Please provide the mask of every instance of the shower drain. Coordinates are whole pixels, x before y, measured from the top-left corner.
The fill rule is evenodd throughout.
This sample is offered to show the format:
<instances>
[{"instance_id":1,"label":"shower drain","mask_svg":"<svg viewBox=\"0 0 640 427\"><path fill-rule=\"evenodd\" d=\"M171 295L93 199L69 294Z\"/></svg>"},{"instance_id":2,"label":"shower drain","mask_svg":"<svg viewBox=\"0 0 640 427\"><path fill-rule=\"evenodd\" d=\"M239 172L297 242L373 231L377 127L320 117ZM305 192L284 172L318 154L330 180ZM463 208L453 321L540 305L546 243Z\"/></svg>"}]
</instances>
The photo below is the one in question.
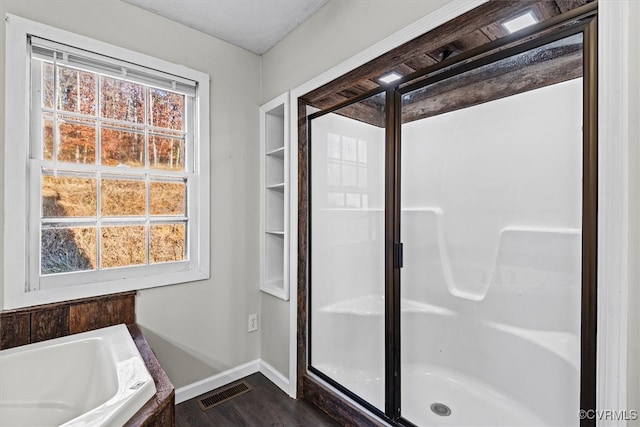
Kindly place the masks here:
<instances>
[{"instance_id":1,"label":"shower drain","mask_svg":"<svg viewBox=\"0 0 640 427\"><path fill-rule=\"evenodd\" d=\"M440 416L448 416L451 414L451 410L447 405L440 403L433 403L430 407L432 411L436 414Z\"/></svg>"}]
</instances>

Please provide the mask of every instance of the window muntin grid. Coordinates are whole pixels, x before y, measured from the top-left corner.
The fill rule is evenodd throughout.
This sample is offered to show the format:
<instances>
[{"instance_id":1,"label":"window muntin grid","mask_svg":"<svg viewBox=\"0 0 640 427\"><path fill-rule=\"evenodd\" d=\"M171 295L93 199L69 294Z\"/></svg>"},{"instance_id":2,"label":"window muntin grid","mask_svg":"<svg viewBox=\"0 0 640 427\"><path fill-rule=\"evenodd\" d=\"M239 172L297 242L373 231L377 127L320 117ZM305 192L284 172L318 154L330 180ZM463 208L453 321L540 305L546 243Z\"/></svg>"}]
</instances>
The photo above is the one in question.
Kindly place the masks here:
<instances>
[{"instance_id":1,"label":"window muntin grid","mask_svg":"<svg viewBox=\"0 0 640 427\"><path fill-rule=\"evenodd\" d=\"M107 269L153 265L161 263L179 263L189 260L188 240L189 212L187 195L194 175L190 157L193 139L193 96L129 80L125 75L119 78L59 63L57 53L49 60L32 56L32 131L31 158L39 170L40 252L39 273L41 277L62 273L97 272Z\"/></svg>"}]
</instances>

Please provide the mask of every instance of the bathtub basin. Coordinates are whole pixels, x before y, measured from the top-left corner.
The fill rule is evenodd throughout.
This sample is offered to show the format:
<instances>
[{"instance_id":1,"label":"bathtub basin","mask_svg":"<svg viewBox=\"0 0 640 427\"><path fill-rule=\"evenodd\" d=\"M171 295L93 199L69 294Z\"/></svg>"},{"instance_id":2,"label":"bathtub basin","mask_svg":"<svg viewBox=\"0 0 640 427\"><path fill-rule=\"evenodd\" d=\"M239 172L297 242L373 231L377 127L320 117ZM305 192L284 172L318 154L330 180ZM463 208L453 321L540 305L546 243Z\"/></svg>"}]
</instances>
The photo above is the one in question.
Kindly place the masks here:
<instances>
[{"instance_id":1,"label":"bathtub basin","mask_svg":"<svg viewBox=\"0 0 640 427\"><path fill-rule=\"evenodd\" d=\"M155 386L125 324L109 327L0 351L0 423L3 427L16 426L123 426L156 392Z\"/></svg>"}]
</instances>

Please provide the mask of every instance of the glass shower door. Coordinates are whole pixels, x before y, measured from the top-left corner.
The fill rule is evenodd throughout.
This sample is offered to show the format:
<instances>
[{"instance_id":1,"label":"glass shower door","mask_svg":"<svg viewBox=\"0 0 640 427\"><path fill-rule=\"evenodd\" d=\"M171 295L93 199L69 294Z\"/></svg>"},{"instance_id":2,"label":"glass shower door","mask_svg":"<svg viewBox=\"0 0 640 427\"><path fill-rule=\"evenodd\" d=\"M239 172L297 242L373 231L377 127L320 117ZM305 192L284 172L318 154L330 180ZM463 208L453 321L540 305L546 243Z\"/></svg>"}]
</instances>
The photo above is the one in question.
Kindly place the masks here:
<instances>
[{"instance_id":1,"label":"glass shower door","mask_svg":"<svg viewBox=\"0 0 640 427\"><path fill-rule=\"evenodd\" d=\"M310 239L310 285L309 340L310 370L380 409L384 409L385 376L384 343L385 231L384 226L385 166L384 92L326 114L310 117Z\"/></svg>"},{"instance_id":2,"label":"glass shower door","mask_svg":"<svg viewBox=\"0 0 640 427\"><path fill-rule=\"evenodd\" d=\"M583 100L582 65L582 34L577 34L504 59L411 89L402 96L401 159L401 235L404 246L404 266L401 272L401 416L417 425L500 425L504 426L577 425L580 393L580 363Z\"/></svg>"}]
</instances>

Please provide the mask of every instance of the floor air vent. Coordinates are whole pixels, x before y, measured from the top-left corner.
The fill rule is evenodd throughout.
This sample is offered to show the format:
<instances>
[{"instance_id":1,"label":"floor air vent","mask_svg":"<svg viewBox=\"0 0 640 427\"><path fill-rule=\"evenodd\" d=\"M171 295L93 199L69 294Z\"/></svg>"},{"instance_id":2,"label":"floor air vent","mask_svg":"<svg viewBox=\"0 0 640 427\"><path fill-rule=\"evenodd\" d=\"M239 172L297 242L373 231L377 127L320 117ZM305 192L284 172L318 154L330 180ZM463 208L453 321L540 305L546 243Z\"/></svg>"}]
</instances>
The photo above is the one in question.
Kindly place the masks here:
<instances>
[{"instance_id":1,"label":"floor air vent","mask_svg":"<svg viewBox=\"0 0 640 427\"><path fill-rule=\"evenodd\" d=\"M245 381L234 384L212 393L198 400L199 406L203 411L212 408L233 398L252 390L252 388Z\"/></svg>"}]
</instances>

